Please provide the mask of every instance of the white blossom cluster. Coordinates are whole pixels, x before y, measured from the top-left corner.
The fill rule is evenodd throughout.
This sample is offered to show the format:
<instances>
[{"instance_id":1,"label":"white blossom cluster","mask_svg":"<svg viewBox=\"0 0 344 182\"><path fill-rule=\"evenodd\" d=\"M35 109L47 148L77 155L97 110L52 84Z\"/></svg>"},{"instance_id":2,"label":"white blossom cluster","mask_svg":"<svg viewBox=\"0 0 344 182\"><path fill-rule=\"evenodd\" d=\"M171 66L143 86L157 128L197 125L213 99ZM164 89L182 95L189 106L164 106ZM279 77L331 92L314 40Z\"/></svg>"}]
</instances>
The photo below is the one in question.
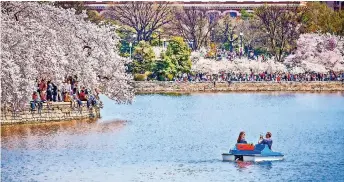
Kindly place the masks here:
<instances>
[{"instance_id":1,"label":"white blossom cluster","mask_svg":"<svg viewBox=\"0 0 344 182\"><path fill-rule=\"evenodd\" d=\"M344 71L344 59L343 55L344 53L343 40L338 39L340 37L323 34L302 34L297 42L297 48L295 52L287 57L284 62L287 66L291 68L292 72L299 72L312 71L320 73L325 73L329 71Z\"/></svg>"},{"instance_id":2,"label":"white blossom cluster","mask_svg":"<svg viewBox=\"0 0 344 182\"><path fill-rule=\"evenodd\" d=\"M78 76L79 84L91 89L100 88L104 94L115 100L119 103L124 103L131 102L134 95L132 86L129 83L131 79L130 75L126 74L126 65L127 60L121 58L115 50L115 46L118 40L114 32L114 27L108 26L99 26L85 20L86 16L85 12L79 15L75 15L75 9L67 9L57 8L46 3L28 2L1 2L1 99L2 103L7 103L16 104L28 102L32 93L36 78L41 79L50 80L59 86L66 76Z\"/></svg>"},{"instance_id":3,"label":"white blossom cluster","mask_svg":"<svg viewBox=\"0 0 344 182\"><path fill-rule=\"evenodd\" d=\"M334 71L339 72L344 71L344 41L339 39L339 37L326 35L314 34L302 34L297 42L297 48L294 53L286 57L283 63L275 62L273 58L266 61L258 60L248 60L247 58L235 59L232 61L216 61L213 59L207 59L202 57L202 51L196 51L191 53L191 58L193 62L192 69L193 71L207 73L216 74L222 71L228 72L247 73L252 73L250 72L259 73L267 71L268 73L283 72L289 72L295 74L308 72L327 73L330 71Z\"/></svg>"},{"instance_id":4,"label":"white blossom cluster","mask_svg":"<svg viewBox=\"0 0 344 182\"><path fill-rule=\"evenodd\" d=\"M236 59L232 61L217 61L213 59L208 59L197 57L197 59L194 59L193 62L192 67L192 71L201 72L205 73L216 74L223 71L225 72L244 73L261 73L266 71L269 73L284 72L288 71L285 65L281 63L276 62L272 59L265 61L257 60L259 61L248 60L247 58L237 59Z\"/></svg>"}]
</instances>

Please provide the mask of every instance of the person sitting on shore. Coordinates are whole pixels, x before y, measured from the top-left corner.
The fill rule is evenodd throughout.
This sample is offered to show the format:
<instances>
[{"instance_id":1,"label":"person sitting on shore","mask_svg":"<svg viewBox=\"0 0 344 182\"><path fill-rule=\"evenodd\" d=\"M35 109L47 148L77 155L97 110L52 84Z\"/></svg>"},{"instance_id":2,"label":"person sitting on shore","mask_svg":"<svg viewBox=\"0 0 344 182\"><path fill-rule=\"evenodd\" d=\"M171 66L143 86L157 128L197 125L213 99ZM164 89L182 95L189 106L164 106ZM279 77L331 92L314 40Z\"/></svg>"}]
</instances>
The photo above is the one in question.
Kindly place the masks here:
<instances>
[{"instance_id":1,"label":"person sitting on shore","mask_svg":"<svg viewBox=\"0 0 344 182\"><path fill-rule=\"evenodd\" d=\"M41 92L46 90L47 88L47 87L46 83L44 79L43 78L39 84L39 93L41 93Z\"/></svg>"},{"instance_id":2,"label":"person sitting on shore","mask_svg":"<svg viewBox=\"0 0 344 182\"><path fill-rule=\"evenodd\" d=\"M79 95L79 99L82 101L87 101L85 91L83 90L82 89Z\"/></svg>"},{"instance_id":3,"label":"person sitting on shore","mask_svg":"<svg viewBox=\"0 0 344 182\"><path fill-rule=\"evenodd\" d=\"M64 97L64 102L71 102L71 97L69 93L70 92L65 92Z\"/></svg>"},{"instance_id":4,"label":"person sitting on shore","mask_svg":"<svg viewBox=\"0 0 344 182\"><path fill-rule=\"evenodd\" d=\"M97 104L97 100L95 96L90 92L89 91L89 96L87 102L87 107L90 108L92 106L96 106Z\"/></svg>"},{"instance_id":5,"label":"person sitting on shore","mask_svg":"<svg viewBox=\"0 0 344 182\"><path fill-rule=\"evenodd\" d=\"M32 95L32 101L30 102L31 110L31 111L35 111L36 109L37 106L39 111L42 109L43 105L41 101L40 97L37 92L38 91L34 91Z\"/></svg>"},{"instance_id":6,"label":"person sitting on shore","mask_svg":"<svg viewBox=\"0 0 344 182\"><path fill-rule=\"evenodd\" d=\"M266 133L266 137L264 140L262 136L261 136L259 141L257 142L260 144L264 144L268 145L268 146L271 151L273 140L272 142L271 136L273 135L269 132Z\"/></svg>"},{"instance_id":7,"label":"person sitting on shore","mask_svg":"<svg viewBox=\"0 0 344 182\"><path fill-rule=\"evenodd\" d=\"M36 91L34 91L32 95L32 101L30 103L31 110L34 111L36 110L36 103L38 99L38 95Z\"/></svg>"},{"instance_id":8,"label":"person sitting on shore","mask_svg":"<svg viewBox=\"0 0 344 182\"><path fill-rule=\"evenodd\" d=\"M247 141L245 139L245 132L243 131L241 131L238 137L237 142L238 143L242 143L247 144Z\"/></svg>"},{"instance_id":9,"label":"person sitting on shore","mask_svg":"<svg viewBox=\"0 0 344 182\"><path fill-rule=\"evenodd\" d=\"M37 101L38 97L37 91L34 91L32 97L32 99L35 103Z\"/></svg>"},{"instance_id":10,"label":"person sitting on shore","mask_svg":"<svg viewBox=\"0 0 344 182\"><path fill-rule=\"evenodd\" d=\"M63 100L63 96L62 95L64 94L62 94L60 89L58 89L57 92L57 100L58 102L62 102Z\"/></svg>"},{"instance_id":11,"label":"person sitting on shore","mask_svg":"<svg viewBox=\"0 0 344 182\"><path fill-rule=\"evenodd\" d=\"M77 107L79 107L79 109L82 105L82 103L77 94L73 94L72 105L73 106L76 108Z\"/></svg>"},{"instance_id":12,"label":"person sitting on shore","mask_svg":"<svg viewBox=\"0 0 344 182\"><path fill-rule=\"evenodd\" d=\"M53 99L52 100L53 90L53 86L51 81L49 79L47 83L47 86L46 95L47 93L46 97L47 101L52 101Z\"/></svg>"},{"instance_id":13,"label":"person sitting on shore","mask_svg":"<svg viewBox=\"0 0 344 182\"><path fill-rule=\"evenodd\" d=\"M41 93L40 97L41 101L45 103L47 100L47 98L46 91L41 91Z\"/></svg>"}]
</instances>

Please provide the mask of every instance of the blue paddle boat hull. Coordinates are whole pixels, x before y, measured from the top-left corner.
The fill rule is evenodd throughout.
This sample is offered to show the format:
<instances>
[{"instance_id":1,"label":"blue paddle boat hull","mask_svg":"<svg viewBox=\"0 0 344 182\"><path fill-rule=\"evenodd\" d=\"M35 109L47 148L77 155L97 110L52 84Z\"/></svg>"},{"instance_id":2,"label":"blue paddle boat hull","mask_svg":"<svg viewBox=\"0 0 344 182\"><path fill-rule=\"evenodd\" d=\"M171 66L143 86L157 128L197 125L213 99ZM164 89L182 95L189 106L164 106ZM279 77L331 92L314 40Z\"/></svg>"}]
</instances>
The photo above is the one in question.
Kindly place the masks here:
<instances>
[{"instance_id":1,"label":"blue paddle boat hull","mask_svg":"<svg viewBox=\"0 0 344 182\"><path fill-rule=\"evenodd\" d=\"M282 153L276 152L271 151L267 145L260 144L256 144L258 145L255 145L254 150L239 150L235 147L228 152L230 153L223 153L222 155L223 161L238 161L236 160L245 161L257 162L266 161L277 161L282 160L284 159L284 155Z\"/></svg>"}]
</instances>

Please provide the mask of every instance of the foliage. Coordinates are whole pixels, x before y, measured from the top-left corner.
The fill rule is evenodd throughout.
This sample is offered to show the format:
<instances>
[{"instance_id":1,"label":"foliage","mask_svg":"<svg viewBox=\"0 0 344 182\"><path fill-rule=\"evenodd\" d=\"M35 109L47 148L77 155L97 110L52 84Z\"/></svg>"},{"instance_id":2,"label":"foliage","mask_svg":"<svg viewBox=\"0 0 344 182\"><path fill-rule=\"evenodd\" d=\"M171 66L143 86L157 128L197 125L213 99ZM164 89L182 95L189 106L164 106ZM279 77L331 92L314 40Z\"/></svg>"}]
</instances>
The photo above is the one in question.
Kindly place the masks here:
<instances>
[{"instance_id":1,"label":"foliage","mask_svg":"<svg viewBox=\"0 0 344 182\"><path fill-rule=\"evenodd\" d=\"M210 58L215 58L217 51L216 44L215 43L211 43L210 46L210 48L205 57Z\"/></svg>"},{"instance_id":2,"label":"foliage","mask_svg":"<svg viewBox=\"0 0 344 182\"><path fill-rule=\"evenodd\" d=\"M257 22L257 28L262 32L267 32L263 37L265 38L266 46L268 46L270 53L275 57L276 61L282 61L284 53L289 51L293 49L296 45L296 40L298 39L302 25L305 15L305 9L301 7L289 7L286 11L286 7L273 6L269 6L265 5L255 9L255 19Z\"/></svg>"},{"instance_id":3,"label":"foliage","mask_svg":"<svg viewBox=\"0 0 344 182\"><path fill-rule=\"evenodd\" d=\"M153 62L155 59L155 54L152 48L149 44L149 43L141 40L137 46L135 46L135 50L133 54L134 62L133 60L134 66L133 70L134 72L135 73L143 73L146 71L150 71L152 70Z\"/></svg>"},{"instance_id":4,"label":"foliage","mask_svg":"<svg viewBox=\"0 0 344 182\"><path fill-rule=\"evenodd\" d=\"M100 26L84 20L87 16L84 12L78 15L74 9L67 9L57 8L46 3L26 2L1 2L1 36L1 62L2 66L1 71L1 101L4 103L10 103L19 107L20 103L27 103L30 99L32 87L36 84L35 80L43 78L47 80L49 79L60 87L66 76L71 75L76 75L80 80L80 84L93 90L96 88L102 88L103 93L120 103L126 103L131 101L133 97L133 89L129 84L131 76L126 74L126 64L127 60L120 57L114 49L118 41L118 37L114 33L114 27L108 25Z\"/></svg>"},{"instance_id":5,"label":"foliage","mask_svg":"<svg viewBox=\"0 0 344 182\"><path fill-rule=\"evenodd\" d=\"M338 14L338 20L337 18L338 22L337 21L338 28L336 33L339 37L340 36L341 39L344 39L344 10L339 11L337 12ZM343 48L344 50L344 47Z\"/></svg>"},{"instance_id":6,"label":"foliage","mask_svg":"<svg viewBox=\"0 0 344 182\"><path fill-rule=\"evenodd\" d=\"M214 29L213 34L214 32L214 40L215 42L228 43L234 39L234 32L235 32L237 28L238 20L234 18L227 16L222 17L224 18L219 19ZM236 41L236 40L237 39L233 40Z\"/></svg>"},{"instance_id":7,"label":"foliage","mask_svg":"<svg viewBox=\"0 0 344 182\"><path fill-rule=\"evenodd\" d=\"M189 9L181 9L177 11L176 10L175 17L174 26L175 32L176 32L181 36L188 42L192 42L192 50L197 50L203 46L206 46L208 43L210 38L210 34L211 30L215 27L217 20L216 18L214 21L210 22L208 16L203 12L194 7L190 7Z\"/></svg>"},{"instance_id":8,"label":"foliage","mask_svg":"<svg viewBox=\"0 0 344 182\"><path fill-rule=\"evenodd\" d=\"M147 78L147 80L151 79L153 74L151 71L146 71L145 74Z\"/></svg>"},{"instance_id":9,"label":"foliage","mask_svg":"<svg viewBox=\"0 0 344 182\"><path fill-rule=\"evenodd\" d=\"M163 59L161 60L157 60L154 65L152 72L153 70L153 72L156 76L159 81L165 81L165 76L171 73L175 72L175 66L171 61L170 59ZM164 54L163 57L165 57Z\"/></svg>"},{"instance_id":10,"label":"foliage","mask_svg":"<svg viewBox=\"0 0 344 182\"><path fill-rule=\"evenodd\" d=\"M167 79L170 81L172 81L174 77L174 75L172 74L167 74Z\"/></svg>"},{"instance_id":11,"label":"foliage","mask_svg":"<svg viewBox=\"0 0 344 182\"><path fill-rule=\"evenodd\" d=\"M120 52L120 55L123 57L130 57L130 43L132 43L131 52L133 53L135 49L135 40L136 40L133 35L135 35L135 31L130 28L125 26L118 26L118 29L117 27L116 32L120 39L120 41L117 46Z\"/></svg>"},{"instance_id":12,"label":"foliage","mask_svg":"<svg viewBox=\"0 0 344 182\"><path fill-rule=\"evenodd\" d=\"M251 50L253 46L255 48L265 49L268 47L267 44L267 35L265 31L264 33L260 26L262 25L261 24L259 20L255 19L251 18L253 19L245 20L239 20L237 26L237 31L243 33L243 39L244 45L247 45Z\"/></svg>"},{"instance_id":13,"label":"foliage","mask_svg":"<svg viewBox=\"0 0 344 182\"><path fill-rule=\"evenodd\" d=\"M145 81L147 79L147 75L145 74L134 74L134 80L137 81Z\"/></svg>"},{"instance_id":14,"label":"foliage","mask_svg":"<svg viewBox=\"0 0 344 182\"><path fill-rule=\"evenodd\" d=\"M150 41L152 46L156 46L158 47L163 45L163 40L161 38L161 34L164 32L157 32L159 33L154 32L152 35L151 39ZM160 38L159 36L160 33Z\"/></svg>"},{"instance_id":15,"label":"foliage","mask_svg":"<svg viewBox=\"0 0 344 182\"><path fill-rule=\"evenodd\" d=\"M122 6L114 6L110 8L110 9L106 11L106 17L110 18L114 20L123 25L130 27L135 30L137 37L138 41L144 40L145 41L150 41L154 32L165 25L172 21L173 17L172 15L173 9L171 7L169 2L155 2L133 1L123 2Z\"/></svg>"},{"instance_id":16,"label":"foliage","mask_svg":"<svg viewBox=\"0 0 344 182\"><path fill-rule=\"evenodd\" d=\"M306 24L306 31L309 32L313 32L332 33L330 34L337 32L338 23L339 19L338 14L329 7L328 7L326 3L314 2L310 2L308 3L307 4L307 10L305 16L304 21Z\"/></svg>"},{"instance_id":17,"label":"foliage","mask_svg":"<svg viewBox=\"0 0 344 182\"><path fill-rule=\"evenodd\" d=\"M241 9L240 13L241 15L241 19L246 20L253 18L253 14L249 13L244 9Z\"/></svg>"},{"instance_id":18,"label":"foliage","mask_svg":"<svg viewBox=\"0 0 344 182\"><path fill-rule=\"evenodd\" d=\"M96 11L92 10L88 10L86 14L88 15L88 18L87 19L93 23L99 24L105 20L105 18Z\"/></svg>"},{"instance_id":19,"label":"foliage","mask_svg":"<svg viewBox=\"0 0 344 182\"><path fill-rule=\"evenodd\" d=\"M181 37L173 37L170 41L166 52L161 54L162 59L155 62L152 70L154 75L156 76L158 80L163 81L168 80L172 80L176 74L189 72L191 68L190 51L187 45Z\"/></svg>"},{"instance_id":20,"label":"foliage","mask_svg":"<svg viewBox=\"0 0 344 182\"><path fill-rule=\"evenodd\" d=\"M174 75L178 73L187 73L189 72L191 68L191 64L190 55L191 54L190 50L182 37L173 37L169 42L166 53L163 57L163 61L164 59L170 66L173 65L169 73Z\"/></svg>"},{"instance_id":21,"label":"foliage","mask_svg":"<svg viewBox=\"0 0 344 182\"><path fill-rule=\"evenodd\" d=\"M84 6L84 2L82 1L56 1L55 3L54 1L54 6L63 8L64 9L75 9L75 14L80 15L78 14L82 14L85 9L86 11L86 7Z\"/></svg>"}]
</instances>

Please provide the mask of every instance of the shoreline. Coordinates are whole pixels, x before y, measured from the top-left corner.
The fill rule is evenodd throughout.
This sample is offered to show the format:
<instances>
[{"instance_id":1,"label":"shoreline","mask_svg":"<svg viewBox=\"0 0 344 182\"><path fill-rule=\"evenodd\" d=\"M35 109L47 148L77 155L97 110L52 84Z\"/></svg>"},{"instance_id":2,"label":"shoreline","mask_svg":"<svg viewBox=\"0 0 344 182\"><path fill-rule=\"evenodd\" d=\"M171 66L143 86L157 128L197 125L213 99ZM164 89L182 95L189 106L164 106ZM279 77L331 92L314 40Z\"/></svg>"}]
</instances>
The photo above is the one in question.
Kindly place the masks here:
<instances>
[{"instance_id":1,"label":"shoreline","mask_svg":"<svg viewBox=\"0 0 344 182\"><path fill-rule=\"evenodd\" d=\"M344 91L188 91L158 91L149 91L143 92L145 91L141 91L134 93L137 95L152 95L156 94L161 95L168 95L172 96L197 94L215 94L220 93L218 94L225 93L231 93L238 94L242 93L253 94L291 94L295 93L296 94L336 94L340 93L344 94Z\"/></svg>"},{"instance_id":2,"label":"shoreline","mask_svg":"<svg viewBox=\"0 0 344 182\"><path fill-rule=\"evenodd\" d=\"M214 87L214 82L188 82L148 81L136 81L134 84L136 94L161 94L176 93L180 94L203 93L227 93L246 92L250 93L271 92L286 92L323 93L340 92L344 92L344 82L339 81L327 82L230 82L232 83L224 82L216 82Z\"/></svg>"},{"instance_id":3,"label":"shoreline","mask_svg":"<svg viewBox=\"0 0 344 182\"><path fill-rule=\"evenodd\" d=\"M73 106L71 102L52 102L49 106L47 102L43 104L43 108L41 110L35 109L37 110L32 110L30 104L25 105L22 109L17 111L7 110L6 108L2 108L1 113L0 122L1 126L4 125L22 124L37 123L60 122L76 120L85 120L89 119L91 120L97 118L101 118L100 111L100 107L90 108L86 108L86 102L82 101L83 106L77 108Z\"/></svg>"}]
</instances>

